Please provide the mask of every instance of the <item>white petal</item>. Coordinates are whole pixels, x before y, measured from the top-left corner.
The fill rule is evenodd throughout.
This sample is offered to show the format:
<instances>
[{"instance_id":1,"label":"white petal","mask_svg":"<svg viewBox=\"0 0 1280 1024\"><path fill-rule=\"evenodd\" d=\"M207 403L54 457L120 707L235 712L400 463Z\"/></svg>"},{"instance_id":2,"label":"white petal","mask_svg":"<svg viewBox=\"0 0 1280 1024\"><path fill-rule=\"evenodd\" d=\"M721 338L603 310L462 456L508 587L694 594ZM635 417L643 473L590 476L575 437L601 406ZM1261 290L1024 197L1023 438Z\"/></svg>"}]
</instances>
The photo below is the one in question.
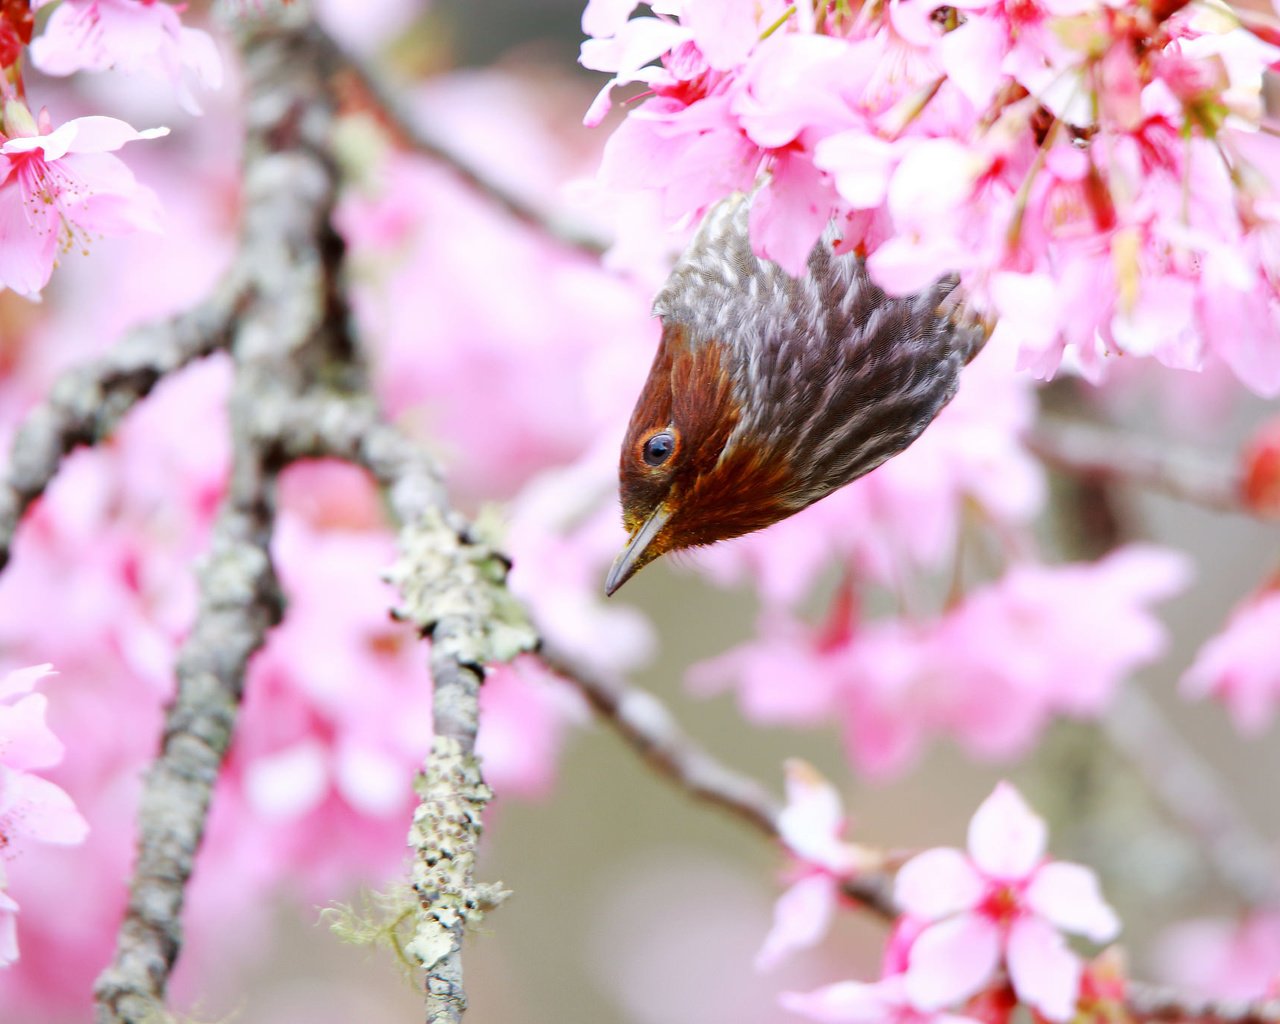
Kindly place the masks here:
<instances>
[{"instance_id":1,"label":"white petal","mask_svg":"<svg viewBox=\"0 0 1280 1024\"><path fill-rule=\"evenodd\" d=\"M1108 942L1120 931L1120 923L1115 913L1102 897L1096 876L1092 870L1074 863L1054 862L1045 865L1037 871L1025 893L1026 904L1036 913L1063 930L1085 936L1096 942Z\"/></svg>"},{"instance_id":2,"label":"white petal","mask_svg":"<svg viewBox=\"0 0 1280 1024\"><path fill-rule=\"evenodd\" d=\"M813 946L827 934L837 903L837 883L830 875L818 874L801 879L784 892L775 904L773 925L756 957L755 964L757 970L769 970L792 952Z\"/></svg>"},{"instance_id":3,"label":"white petal","mask_svg":"<svg viewBox=\"0 0 1280 1024\"><path fill-rule=\"evenodd\" d=\"M924 1010L936 1010L975 994L988 982L998 962L1000 950L999 932L994 922L974 914L963 914L929 927L917 938L910 951L905 981L907 994L912 1004Z\"/></svg>"},{"instance_id":4,"label":"white petal","mask_svg":"<svg viewBox=\"0 0 1280 1024\"><path fill-rule=\"evenodd\" d=\"M968 836L969 851L977 867L990 877L1005 880L1018 880L1028 876L1046 851L1047 829L1044 821L1033 812L1015 788L1007 782L1001 782L976 812L970 824Z\"/></svg>"},{"instance_id":5,"label":"white petal","mask_svg":"<svg viewBox=\"0 0 1280 1024\"><path fill-rule=\"evenodd\" d=\"M951 848L936 848L918 855L903 865L897 876L895 887L895 900L907 913L930 920L936 920L954 913L974 907L982 897L985 884L962 851Z\"/></svg>"},{"instance_id":6,"label":"white petal","mask_svg":"<svg viewBox=\"0 0 1280 1024\"><path fill-rule=\"evenodd\" d=\"M780 994L779 1003L785 1009L825 1024L882 1024L891 1019L891 1010L874 985L850 981L845 981L806 993L786 992Z\"/></svg>"},{"instance_id":7,"label":"white petal","mask_svg":"<svg viewBox=\"0 0 1280 1024\"><path fill-rule=\"evenodd\" d=\"M1015 922L1010 931L1007 953L1007 961L1011 980L1019 999L1050 1020L1064 1022L1074 1016L1079 989L1081 966L1078 957L1067 948L1063 937L1044 920L1034 917L1024 917Z\"/></svg>"}]
</instances>

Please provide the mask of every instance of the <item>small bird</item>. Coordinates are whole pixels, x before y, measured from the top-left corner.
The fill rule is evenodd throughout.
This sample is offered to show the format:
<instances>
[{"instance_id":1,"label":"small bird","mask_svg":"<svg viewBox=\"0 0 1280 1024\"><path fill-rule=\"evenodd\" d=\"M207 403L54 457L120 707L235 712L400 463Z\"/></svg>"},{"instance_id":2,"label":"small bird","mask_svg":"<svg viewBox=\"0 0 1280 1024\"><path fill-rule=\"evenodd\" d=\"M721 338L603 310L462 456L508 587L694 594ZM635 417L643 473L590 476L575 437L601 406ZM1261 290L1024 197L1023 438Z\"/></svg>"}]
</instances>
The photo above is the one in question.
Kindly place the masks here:
<instances>
[{"instance_id":1,"label":"small bird","mask_svg":"<svg viewBox=\"0 0 1280 1024\"><path fill-rule=\"evenodd\" d=\"M622 443L619 474L623 522L630 539L606 576L605 591L611 595L642 567L667 552L711 543L761 529L799 511L873 469L912 443L956 392L960 370L983 346L991 327L964 302L955 276L944 277L917 294L891 298L871 281L861 257L852 252L838 254L838 227L832 223L809 255L805 276L797 278L752 252L748 236L748 198L739 194L713 206L653 304L662 322L661 342Z\"/></svg>"}]
</instances>

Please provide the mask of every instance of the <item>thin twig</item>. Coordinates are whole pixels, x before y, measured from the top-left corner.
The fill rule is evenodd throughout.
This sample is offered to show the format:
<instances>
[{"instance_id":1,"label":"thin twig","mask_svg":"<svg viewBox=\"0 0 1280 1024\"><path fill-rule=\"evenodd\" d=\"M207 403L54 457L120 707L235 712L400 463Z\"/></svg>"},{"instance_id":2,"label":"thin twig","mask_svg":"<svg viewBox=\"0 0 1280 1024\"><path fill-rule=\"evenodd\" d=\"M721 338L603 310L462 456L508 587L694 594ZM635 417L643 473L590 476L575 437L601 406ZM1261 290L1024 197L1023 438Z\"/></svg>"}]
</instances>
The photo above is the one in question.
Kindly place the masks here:
<instances>
[{"instance_id":1,"label":"thin twig","mask_svg":"<svg viewBox=\"0 0 1280 1024\"><path fill-rule=\"evenodd\" d=\"M411 149L449 169L467 185L505 211L508 215L565 246L596 260L608 249L610 243L582 227L567 223L515 193L457 152L447 141L437 136L419 120L394 90L385 83L382 75L326 34L321 37L327 62L331 71L349 73L378 110L385 125L404 147Z\"/></svg>"},{"instance_id":2,"label":"thin twig","mask_svg":"<svg viewBox=\"0 0 1280 1024\"><path fill-rule=\"evenodd\" d=\"M1113 746L1132 762L1154 795L1196 840L1220 878L1250 907L1268 905L1276 899L1280 885L1280 863L1270 845L1255 830L1231 793L1223 786L1208 763L1193 750L1167 720L1157 705L1141 690L1131 685L1123 690L1101 725Z\"/></svg>"},{"instance_id":3,"label":"thin twig","mask_svg":"<svg viewBox=\"0 0 1280 1024\"><path fill-rule=\"evenodd\" d=\"M1280 1000L1272 999L1249 1000L1197 999L1164 987L1132 982L1127 987L1125 1004L1129 1015L1137 1022L1174 1022L1184 1024L1280 1024Z\"/></svg>"},{"instance_id":4,"label":"thin twig","mask_svg":"<svg viewBox=\"0 0 1280 1024\"><path fill-rule=\"evenodd\" d=\"M1115 429L1079 421L1044 420L1026 440L1028 448L1050 467L1088 480L1136 485L1215 510L1247 514L1253 514L1243 502L1238 472L1232 460L1213 459L1204 454L1130 436Z\"/></svg>"},{"instance_id":5,"label":"thin twig","mask_svg":"<svg viewBox=\"0 0 1280 1024\"><path fill-rule=\"evenodd\" d=\"M227 346L236 315L246 299L245 276L236 269L224 279L209 298L190 311L131 332L101 358L65 371L53 384L47 397L27 415L13 438L8 466L0 483L0 571L7 565L16 528L30 504L43 494L55 476L63 460L77 445L93 445L108 437L125 414L164 377L198 359Z\"/></svg>"},{"instance_id":6,"label":"thin twig","mask_svg":"<svg viewBox=\"0 0 1280 1024\"><path fill-rule=\"evenodd\" d=\"M778 818L781 808L775 798L756 780L725 765L685 734L667 708L652 694L599 676L545 639L539 653L547 667L577 688L596 711L645 761L672 783L698 799L728 811L771 840L780 841ZM892 897L892 877L884 872L866 872L844 883L845 895L890 921L899 914Z\"/></svg>"}]
</instances>

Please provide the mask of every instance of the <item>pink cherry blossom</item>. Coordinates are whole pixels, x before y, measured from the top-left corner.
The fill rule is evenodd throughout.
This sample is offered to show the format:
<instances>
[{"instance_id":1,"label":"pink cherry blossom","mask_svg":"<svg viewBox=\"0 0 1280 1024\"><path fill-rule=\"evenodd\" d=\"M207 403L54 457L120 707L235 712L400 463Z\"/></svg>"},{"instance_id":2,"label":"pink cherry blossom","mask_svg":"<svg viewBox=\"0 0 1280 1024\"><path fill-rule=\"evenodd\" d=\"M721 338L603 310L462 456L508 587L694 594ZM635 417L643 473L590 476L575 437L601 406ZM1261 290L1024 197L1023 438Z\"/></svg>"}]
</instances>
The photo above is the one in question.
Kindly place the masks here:
<instances>
[{"instance_id":1,"label":"pink cherry blossom","mask_svg":"<svg viewBox=\"0 0 1280 1024\"><path fill-rule=\"evenodd\" d=\"M1280 590L1271 590L1256 597L1236 609L1224 629L1205 644L1182 679L1182 693L1189 698L1214 697L1224 702L1237 728L1246 735L1259 735L1271 721L1280 697L1280 665L1274 655L1276 638L1280 633Z\"/></svg>"},{"instance_id":2,"label":"pink cherry blossom","mask_svg":"<svg viewBox=\"0 0 1280 1024\"><path fill-rule=\"evenodd\" d=\"M768 970L797 950L813 946L825 936L840 900L841 883L871 866L868 854L843 838L846 822L837 789L806 762L792 758L785 763L787 803L777 819L779 836L798 860L797 877L775 904L774 922L756 958L756 969Z\"/></svg>"},{"instance_id":3,"label":"pink cherry blossom","mask_svg":"<svg viewBox=\"0 0 1280 1024\"><path fill-rule=\"evenodd\" d=\"M1275 33L1246 31L1230 17L1196 7L1159 20L1149 10L1081 0L965 0L940 19L935 3L902 0L848 14L770 6L729 17L723 0L689 0L625 22L626 4L606 5L584 17L583 65L616 73L587 119L598 123L610 88L626 81L649 85L607 144L600 180L609 188L655 190L669 219L692 219L727 191L752 194L751 234L754 250L796 273L830 217L848 226L843 243L866 253L871 275L891 293L915 292L943 273L959 272L975 304L1000 314L1004 336L1022 350L1021 366L1048 378L1064 360L1097 381L1120 353L1152 357L1173 368L1198 369L1208 360L1224 361L1246 385L1264 396L1280 391L1280 247L1276 242L1280 139L1260 130L1262 72L1280 62Z\"/></svg>"},{"instance_id":4,"label":"pink cherry blossom","mask_svg":"<svg viewBox=\"0 0 1280 1024\"><path fill-rule=\"evenodd\" d=\"M973 1018L920 1008L912 1002L902 975L892 975L873 983L850 981L839 982L807 993L785 992L779 998L780 1005L788 1010L824 1024L976 1024Z\"/></svg>"},{"instance_id":5,"label":"pink cherry blossom","mask_svg":"<svg viewBox=\"0 0 1280 1024\"><path fill-rule=\"evenodd\" d=\"M10 136L0 144L0 286L34 298L46 284L59 257L76 250L85 251L94 235L159 229L159 208L153 192L137 183L129 169L110 153L131 140L157 138L169 132L164 128L137 130L114 118L95 116L73 119L54 129L44 113L39 124L22 118L12 102L6 108L4 126L10 131L29 122L29 131Z\"/></svg>"},{"instance_id":6,"label":"pink cherry blossom","mask_svg":"<svg viewBox=\"0 0 1280 1024\"><path fill-rule=\"evenodd\" d=\"M21 855L29 842L66 846L82 843L89 827L64 789L30 770L53 767L62 759L63 747L44 722L47 705L45 695L29 693L38 680L52 673L49 664L10 672L0 683L0 703L0 718L0 967L7 967L18 959L16 915L20 906L6 890L5 862Z\"/></svg>"},{"instance_id":7,"label":"pink cherry blossom","mask_svg":"<svg viewBox=\"0 0 1280 1024\"><path fill-rule=\"evenodd\" d=\"M1119 931L1119 920L1102 898L1094 874L1082 865L1046 860L1047 828L1010 784L1002 782L979 808L970 824L967 853L947 848L930 849L905 864L898 874L894 896L905 912L930 923L916 937L910 949L903 985L913 1006L935 1011L979 992L1003 961L1018 998L1052 1021L1066 1021L1073 1015L1081 976L1081 961L1066 945L1061 931L1078 934L1098 943L1110 941Z\"/></svg>"},{"instance_id":8,"label":"pink cherry blossom","mask_svg":"<svg viewBox=\"0 0 1280 1024\"><path fill-rule=\"evenodd\" d=\"M994 583L976 587L937 617L862 619L852 590L842 590L821 630L799 624L780 608L770 609L756 638L691 670L689 683L702 694L733 686L744 710L754 721L810 725L833 717L844 724L849 759L868 776L889 777L905 771L933 736L951 735L973 754L989 760L1023 755L1054 716L1094 717L1104 712L1117 688L1132 670L1154 660L1166 649L1167 634L1148 606L1180 590L1189 575L1185 559L1170 551L1134 546L1093 564L1042 566L1018 562Z\"/></svg>"},{"instance_id":9,"label":"pink cherry blossom","mask_svg":"<svg viewBox=\"0 0 1280 1024\"><path fill-rule=\"evenodd\" d=\"M212 38L203 31L183 26L178 13L184 8L158 0L61 0L30 47L33 63L47 75L62 76L81 71L116 69L129 74L142 73L165 80L184 109L197 115L201 111L193 87L218 89L222 80L222 62ZM36 6L50 6L51 0L46 0Z\"/></svg>"}]
</instances>

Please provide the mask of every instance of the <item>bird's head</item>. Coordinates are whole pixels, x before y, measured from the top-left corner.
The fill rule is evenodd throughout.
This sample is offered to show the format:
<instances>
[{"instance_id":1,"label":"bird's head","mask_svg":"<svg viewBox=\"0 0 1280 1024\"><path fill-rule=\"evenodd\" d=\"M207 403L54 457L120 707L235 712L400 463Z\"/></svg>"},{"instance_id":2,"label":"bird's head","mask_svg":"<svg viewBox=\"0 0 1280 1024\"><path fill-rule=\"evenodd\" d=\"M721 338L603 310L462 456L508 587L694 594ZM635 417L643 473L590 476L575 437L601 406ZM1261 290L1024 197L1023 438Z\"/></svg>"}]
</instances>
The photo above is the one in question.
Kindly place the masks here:
<instances>
[{"instance_id":1,"label":"bird's head","mask_svg":"<svg viewBox=\"0 0 1280 1024\"><path fill-rule=\"evenodd\" d=\"M630 539L607 575L606 592L611 595L639 569L669 551L709 544L760 529L796 511L787 499L788 464L785 454L760 441L743 421L741 374L745 371L731 346L713 339L700 337L685 323L667 323L651 370L636 405L622 447L619 471L623 522Z\"/></svg>"},{"instance_id":2,"label":"bird's head","mask_svg":"<svg viewBox=\"0 0 1280 1024\"><path fill-rule=\"evenodd\" d=\"M889 297L872 282L861 259L851 252L835 253L836 224L815 245L799 278L753 253L748 234L748 201L740 194L713 206L653 304L664 325L659 349L631 418L619 461L623 520L630 539L606 576L606 591L611 595L639 569L667 552L724 540L772 525L870 471L913 442L955 392L959 371L985 341L990 326L965 305L952 275L911 296Z\"/></svg>"}]
</instances>

